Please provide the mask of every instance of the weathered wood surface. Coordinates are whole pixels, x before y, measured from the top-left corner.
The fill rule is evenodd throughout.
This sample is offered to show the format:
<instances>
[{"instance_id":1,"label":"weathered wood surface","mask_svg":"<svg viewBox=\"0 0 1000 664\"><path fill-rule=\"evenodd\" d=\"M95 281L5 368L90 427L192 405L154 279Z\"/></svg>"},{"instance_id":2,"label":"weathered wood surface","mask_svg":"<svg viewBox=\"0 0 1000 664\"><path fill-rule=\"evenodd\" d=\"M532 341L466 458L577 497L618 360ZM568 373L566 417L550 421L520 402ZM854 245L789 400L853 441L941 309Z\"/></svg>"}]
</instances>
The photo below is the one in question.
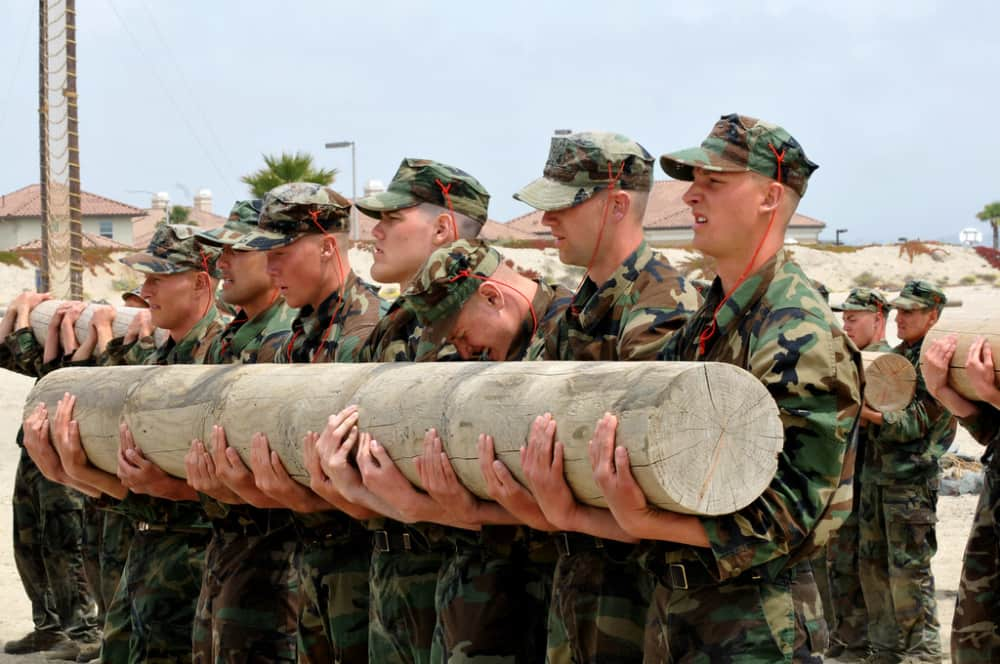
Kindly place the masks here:
<instances>
[{"instance_id":1,"label":"weathered wood surface","mask_svg":"<svg viewBox=\"0 0 1000 664\"><path fill-rule=\"evenodd\" d=\"M40 343L44 344L49 324L57 308L62 302L58 300L48 300L37 305L30 314L31 327L35 337ZM120 305L114 305L116 314L111 327L115 337L121 337L126 334L128 326L136 314L143 309ZM83 342L89 333L91 316L96 305L89 303L75 323L74 327L78 341ZM156 329L154 333L157 345L161 344L166 340L167 334L165 330Z\"/></svg>"},{"instance_id":2,"label":"weathered wood surface","mask_svg":"<svg viewBox=\"0 0 1000 664\"><path fill-rule=\"evenodd\" d=\"M980 335L989 341L993 354L996 383L1000 385L1000 318L994 313L972 314L964 311L960 318L950 313L934 326L926 336L922 346L921 363L924 363L924 354L933 342L950 334L957 334L957 347L950 364L949 377L949 384L964 398L974 401L980 400L967 377L965 368L969 347Z\"/></svg>"},{"instance_id":3,"label":"weathered wood surface","mask_svg":"<svg viewBox=\"0 0 1000 664\"><path fill-rule=\"evenodd\" d=\"M915 393L917 378L916 370L906 358L896 353L862 352L862 358L865 377L865 400L868 405L882 413L902 410L911 402Z\"/></svg>"},{"instance_id":4,"label":"weathered wood surface","mask_svg":"<svg viewBox=\"0 0 1000 664\"><path fill-rule=\"evenodd\" d=\"M61 369L43 378L29 396L26 409L43 400L52 412L64 391L78 395L76 413L87 454L96 466L114 472L119 420L127 422L143 452L170 474L184 476L183 458L193 437L209 442L212 424L224 425L229 443L247 460L252 433L264 430L292 476L304 483L308 481L301 457L301 439L307 430L322 431L328 416L353 403L360 406L360 426L385 446L410 481L420 485L413 459L420 454L425 430L437 428L461 482L482 498L488 498L477 462L476 440L481 431L494 435L497 454L523 482L518 450L525 442L534 417L549 410L558 423L558 437L566 446L566 475L577 496L588 504L605 505L591 474L587 446L597 421L606 410L619 416L618 442L629 449L636 478L651 501L664 509L697 514L732 513L755 499L772 480L785 436L774 400L757 379L733 365L706 363L626 362L589 363L565 362L501 363L469 362L465 363L129 367Z\"/></svg>"}]
</instances>

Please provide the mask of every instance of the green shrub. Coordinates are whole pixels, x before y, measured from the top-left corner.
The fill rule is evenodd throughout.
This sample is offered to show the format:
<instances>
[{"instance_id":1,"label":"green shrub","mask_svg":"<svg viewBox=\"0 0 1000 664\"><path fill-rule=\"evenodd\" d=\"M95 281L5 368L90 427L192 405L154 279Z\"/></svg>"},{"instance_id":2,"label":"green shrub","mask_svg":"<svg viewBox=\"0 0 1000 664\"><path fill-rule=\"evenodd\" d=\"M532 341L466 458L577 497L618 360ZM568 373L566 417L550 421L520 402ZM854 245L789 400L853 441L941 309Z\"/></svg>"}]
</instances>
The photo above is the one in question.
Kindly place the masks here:
<instances>
[{"instance_id":1,"label":"green shrub","mask_svg":"<svg viewBox=\"0 0 1000 664\"><path fill-rule=\"evenodd\" d=\"M959 285L968 286L974 285L977 281L977 277L974 275L964 275L959 281Z\"/></svg>"},{"instance_id":2,"label":"green shrub","mask_svg":"<svg viewBox=\"0 0 1000 664\"><path fill-rule=\"evenodd\" d=\"M879 283L879 278L869 271L866 271L855 276L853 280L853 284L855 287L870 288L875 288Z\"/></svg>"}]
</instances>

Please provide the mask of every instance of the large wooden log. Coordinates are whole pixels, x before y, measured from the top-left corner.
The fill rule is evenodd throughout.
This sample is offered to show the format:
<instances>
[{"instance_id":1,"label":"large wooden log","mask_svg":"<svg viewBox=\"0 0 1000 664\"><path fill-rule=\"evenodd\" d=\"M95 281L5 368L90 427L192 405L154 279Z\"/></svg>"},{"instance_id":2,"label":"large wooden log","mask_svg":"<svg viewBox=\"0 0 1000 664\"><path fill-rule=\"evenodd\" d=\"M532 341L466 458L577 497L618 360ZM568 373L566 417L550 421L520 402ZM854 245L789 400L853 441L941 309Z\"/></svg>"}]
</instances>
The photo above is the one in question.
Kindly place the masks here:
<instances>
[{"instance_id":1,"label":"large wooden log","mask_svg":"<svg viewBox=\"0 0 1000 664\"><path fill-rule=\"evenodd\" d=\"M58 300L49 300L39 304L31 311L30 320L33 333L39 342L44 344L49 324L56 310L62 302ZM143 309L121 305L111 305L115 307L116 314L112 324L112 329L115 337L121 337L125 335L132 318ZM75 323L74 328L78 339L81 343L89 334L90 322L94 309L97 305L89 302ZM154 333L157 345L161 344L166 340L167 334L165 330L156 329Z\"/></svg>"},{"instance_id":2,"label":"large wooden log","mask_svg":"<svg viewBox=\"0 0 1000 664\"><path fill-rule=\"evenodd\" d=\"M904 356L894 353L862 352L863 367L866 381L865 390L865 400L868 405L882 413L902 410L911 402L915 394L917 376L915 368Z\"/></svg>"},{"instance_id":3,"label":"large wooden log","mask_svg":"<svg viewBox=\"0 0 1000 664\"><path fill-rule=\"evenodd\" d=\"M924 354L933 342L950 334L956 334L958 343L956 350L950 364L949 375L949 384L964 398L974 401L980 400L968 379L965 368L969 348L976 338L982 336L989 341L993 354L996 384L1000 384L1000 317L990 313L980 314L964 314L960 317L947 315L930 330L922 344L921 363L925 361Z\"/></svg>"},{"instance_id":4,"label":"large wooden log","mask_svg":"<svg viewBox=\"0 0 1000 664\"><path fill-rule=\"evenodd\" d=\"M360 429L371 432L388 450L406 476L420 486L413 459L421 453L424 433L431 426L438 430L461 482L482 498L488 498L477 462L476 439L481 431L494 435L497 454L523 482L518 450L524 444L534 417L549 410L558 423L558 437L566 446L566 475L577 496L588 504L605 505L591 474L587 446L597 421L606 410L619 416L618 442L628 447L637 479L651 501L662 508L686 513L717 514L733 512L755 499L772 479L785 436L775 403L760 381L733 365L708 363L624 362L590 363L567 362L503 363L469 362L465 363L129 367L61 369L43 378L29 395L26 410L44 400L51 414L64 391L78 395L76 411L86 452L96 466L114 472L119 420L127 422L143 452L171 475L184 476L183 457L193 437L208 441L212 424L223 424L229 441L247 460L252 433L264 430L292 476L305 484L308 477L301 458L301 439L307 430L321 431L329 415L352 403L360 405Z\"/></svg>"}]
</instances>

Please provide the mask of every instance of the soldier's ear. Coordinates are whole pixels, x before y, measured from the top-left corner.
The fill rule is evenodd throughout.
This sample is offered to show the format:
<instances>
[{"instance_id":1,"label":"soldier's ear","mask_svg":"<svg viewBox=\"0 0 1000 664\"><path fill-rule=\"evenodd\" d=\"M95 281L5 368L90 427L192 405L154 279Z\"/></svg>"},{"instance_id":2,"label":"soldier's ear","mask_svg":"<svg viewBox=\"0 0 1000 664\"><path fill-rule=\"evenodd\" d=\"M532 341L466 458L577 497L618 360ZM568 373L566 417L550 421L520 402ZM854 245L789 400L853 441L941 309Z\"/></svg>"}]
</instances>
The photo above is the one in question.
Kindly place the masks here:
<instances>
[{"instance_id":1,"label":"soldier's ear","mask_svg":"<svg viewBox=\"0 0 1000 664\"><path fill-rule=\"evenodd\" d=\"M433 226L433 243L437 246L442 246L453 242L458 239L454 234L450 215L446 212L441 212L435 216L432 222Z\"/></svg>"},{"instance_id":2,"label":"soldier's ear","mask_svg":"<svg viewBox=\"0 0 1000 664\"><path fill-rule=\"evenodd\" d=\"M484 281L479 287L477 292L481 295L489 306L498 311L503 309L505 305L504 295L501 289L493 283L489 281Z\"/></svg>"},{"instance_id":3,"label":"soldier's ear","mask_svg":"<svg viewBox=\"0 0 1000 664\"><path fill-rule=\"evenodd\" d=\"M627 192L618 189L610 194L610 204L609 217L616 222L620 222L627 216L631 206L631 198Z\"/></svg>"},{"instance_id":4,"label":"soldier's ear","mask_svg":"<svg viewBox=\"0 0 1000 664\"><path fill-rule=\"evenodd\" d=\"M780 206L785 196L784 189L780 183L773 181L768 183L766 188L761 206L763 211L769 214Z\"/></svg>"}]
</instances>

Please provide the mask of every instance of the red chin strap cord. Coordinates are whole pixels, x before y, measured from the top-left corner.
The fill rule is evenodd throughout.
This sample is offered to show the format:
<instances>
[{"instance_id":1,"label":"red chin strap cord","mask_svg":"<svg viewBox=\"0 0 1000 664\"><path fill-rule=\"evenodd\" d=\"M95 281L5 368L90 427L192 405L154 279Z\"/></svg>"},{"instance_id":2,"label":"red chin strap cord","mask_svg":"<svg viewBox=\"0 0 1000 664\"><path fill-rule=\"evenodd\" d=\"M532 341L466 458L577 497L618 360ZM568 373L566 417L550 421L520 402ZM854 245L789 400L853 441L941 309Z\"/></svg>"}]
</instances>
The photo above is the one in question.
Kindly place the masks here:
<instances>
[{"instance_id":1,"label":"red chin strap cord","mask_svg":"<svg viewBox=\"0 0 1000 664\"><path fill-rule=\"evenodd\" d=\"M511 284L502 281L491 277L486 277L473 273L466 269L460 271L453 277L447 280L447 283L453 283L463 278L472 278L486 283L491 282L505 287L509 289L521 298L527 304L532 320L532 331L529 339L534 337L539 325L537 314L531 301L525 294Z\"/></svg>"},{"instance_id":2,"label":"red chin strap cord","mask_svg":"<svg viewBox=\"0 0 1000 664\"><path fill-rule=\"evenodd\" d=\"M336 264L340 280L340 288L343 289L345 282L345 272L341 255L339 248L339 244L334 236L328 232L318 221L319 214L319 210L309 210L308 214L312 222L320 231L324 237L328 237L332 240L334 252L337 261ZM326 341L335 322L341 310L346 302L346 297L342 294L340 299L340 303L337 310L332 317L320 340L320 344L312 358L311 362L315 362L319 355L319 350ZM290 363L292 360L292 352L295 342L302 330L299 330L294 333L286 347L286 356Z\"/></svg>"},{"instance_id":3,"label":"red chin strap cord","mask_svg":"<svg viewBox=\"0 0 1000 664\"><path fill-rule=\"evenodd\" d=\"M611 195L614 191L624 171L625 165L624 159L620 164L617 173L613 173L613 167L612 162L608 161L607 164L609 181L608 194L604 204L597 239L588 262L585 272L576 290L577 295L590 274L596 259L602 241L611 204ZM574 315L579 315L579 310L575 304L571 306Z\"/></svg>"},{"instance_id":4,"label":"red chin strap cord","mask_svg":"<svg viewBox=\"0 0 1000 664\"><path fill-rule=\"evenodd\" d=\"M450 190L452 183L446 185L442 183L440 179L435 179L435 182L441 190L446 202L447 207L449 211L449 216L451 228L453 235L453 240L456 241L459 239L455 217L453 204L450 195Z\"/></svg>"},{"instance_id":5,"label":"red chin strap cord","mask_svg":"<svg viewBox=\"0 0 1000 664\"><path fill-rule=\"evenodd\" d=\"M717 315L721 309L732 295L748 277L751 273L762 248L773 227L777 211L777 206L772 211L765 233L759 242L748 264L735 284L724 296L714 311L710 325L701 332L698 339L698 355L704 355L707 342L713 338L717 331ZM777 182L782 185L782 166L785 155L785 149L779 154L770 142L768 146L777 160Z\"/></svg>"}]
</instances>

